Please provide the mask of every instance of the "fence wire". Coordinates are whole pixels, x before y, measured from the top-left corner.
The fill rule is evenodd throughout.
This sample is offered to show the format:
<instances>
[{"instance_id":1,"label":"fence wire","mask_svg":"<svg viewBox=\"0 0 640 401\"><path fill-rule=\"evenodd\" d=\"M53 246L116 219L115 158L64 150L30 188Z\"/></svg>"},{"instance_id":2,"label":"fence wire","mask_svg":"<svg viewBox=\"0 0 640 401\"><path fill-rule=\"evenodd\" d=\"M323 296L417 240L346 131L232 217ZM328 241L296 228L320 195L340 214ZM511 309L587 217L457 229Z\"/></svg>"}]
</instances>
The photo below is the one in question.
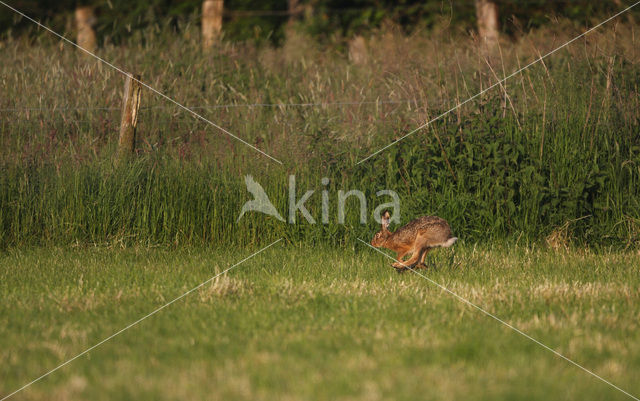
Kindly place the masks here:
<instances>
[{"instance_id":1,"label":"fence wire","mask_svg":"<svg viewBox=\"0 0 640 401\"><path fill-rule=\"evenodd\" d=\"M375 105L390 104L411 104L418 106L422 101L415 99L406 99L402 100L391 100L359 101L331 102L287 103L264 103L242 104L231 104L198 106L187 106L191 109L200 110L209 110L229 108L267 108L290 107L318 107L341 106ZM0 108L0 112L18 112L41 111L102 111L121 110L121 106L105 107L83 107L65 106L63 107L18 107ZM176 106L166 105L164 106L152 106L140 107L140 110L162 110L175 108Z\"/></svg>"}]
</instances>

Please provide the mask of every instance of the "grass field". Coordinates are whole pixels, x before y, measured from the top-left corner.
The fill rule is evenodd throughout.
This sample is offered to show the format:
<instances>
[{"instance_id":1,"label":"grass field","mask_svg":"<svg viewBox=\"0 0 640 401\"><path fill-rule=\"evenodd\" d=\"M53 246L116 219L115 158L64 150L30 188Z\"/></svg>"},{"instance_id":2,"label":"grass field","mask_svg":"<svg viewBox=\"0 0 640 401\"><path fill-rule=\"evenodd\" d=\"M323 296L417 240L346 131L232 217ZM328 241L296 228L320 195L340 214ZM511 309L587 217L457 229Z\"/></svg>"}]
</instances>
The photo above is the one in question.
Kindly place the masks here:
<instances>
[{"instance_id":1,"label":"grass field","mask_svg":"<svg viewBox=\"0 0 640 401\"><path fill-rule=\"evenodd\" d=\"M389 266L389 260L362 244L340 250L279 243L14 396L15 400L122 399L326 400L427 399L626 399L630 398L463 303L413 273L397 274ZM11 392L259 249L179 249L38 248L5 252L0 258L0 395ZM638 253L574 251L555 252L541 247L494 248L461 244L429 255L431 267L424 274L636 396L640 394L640 286Z\"/></svg>"},{"instance_id":2,"label":"grass field","mask_svg":"<svg viewBox=\"0 0 640 401\"><path fill-rule=\"evenodd\" d=\"M133 32L127 40L102 43L97 55L128 71L142 74L143 81L282 162L282 166L146 90L142 94L135 154L128 162L115 163L124 77L44 32L0 38L0 399L281 237L282 241L13 396L15 400L209 399L216 400L548 400L626 400L631 398L413 273L396 274L385 257L355 240L368 239L379 226L370 218L385 189L396 191L401 201L401 225L423 214L444 217L462 242L429 255L431 268L421 273L632 394L640 398L640 77L636 17L615 20L497 85L498 81L585 32L585 24L563 19L501 40L498 54L486 54L469 32L451 23L409 33L390 23L368 34L367 59L356 63L348 53L350 36L317 37L292 28L281 45L222 40L209 52L202 52L198 23L189 23L178 34L167 24ZM243 178L251 174L283 215L307 189L316 191L306 205L319 224L309 224L298 214L297 224L287 224L256 212L237 219L250 195ZM343 225L337 207L341 191L357 190L366 195L368 223L361 225L355 197L350 199ZM324 192L328 195L329 220L320 222ZM360 164L369 155L401 138L406 138ZM440 115L440 119L414 134L415 128ZM296 190L288 185L291 174L296 176Z\"/></svg>"}]
</instances>

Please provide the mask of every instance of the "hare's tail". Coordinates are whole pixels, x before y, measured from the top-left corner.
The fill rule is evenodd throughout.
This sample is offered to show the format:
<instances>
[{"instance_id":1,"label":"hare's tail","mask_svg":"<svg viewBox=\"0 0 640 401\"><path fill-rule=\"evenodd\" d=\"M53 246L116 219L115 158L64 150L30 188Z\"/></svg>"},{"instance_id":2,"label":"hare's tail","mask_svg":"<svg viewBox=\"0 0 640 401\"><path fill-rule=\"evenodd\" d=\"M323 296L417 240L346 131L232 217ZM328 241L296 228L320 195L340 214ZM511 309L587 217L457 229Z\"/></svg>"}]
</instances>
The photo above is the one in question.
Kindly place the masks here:
<instances>
[{"instance_id":1,"label":"hare's tail","mask_svg":"<svg viewBox=\"0 0 640 401\"><path fill-rule=\"evenodd\" d=\"M442 247L449 247L453 245L458 239L457 237L452 237L440 245Z\"/></svg>"}]
</instances>

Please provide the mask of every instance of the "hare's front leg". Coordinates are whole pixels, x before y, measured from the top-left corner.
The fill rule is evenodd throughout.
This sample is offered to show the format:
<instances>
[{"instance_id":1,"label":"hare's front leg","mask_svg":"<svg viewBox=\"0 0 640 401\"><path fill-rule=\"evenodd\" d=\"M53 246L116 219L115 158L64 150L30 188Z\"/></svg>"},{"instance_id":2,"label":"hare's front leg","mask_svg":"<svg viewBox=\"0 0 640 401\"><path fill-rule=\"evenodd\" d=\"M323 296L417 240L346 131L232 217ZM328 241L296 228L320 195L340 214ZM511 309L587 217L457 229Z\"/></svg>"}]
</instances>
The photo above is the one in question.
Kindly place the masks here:
<instances>
[{"instance_id":1,"label":"hare's front leg","mask_svg":"<svg viewBox=\"0 0 640 401\"><path fill-rule=\"evenodd\" d=\"M397 262L393 263L392 266L393 267L397 269L401 269L402 270L406 268L405 264L402 261L402 260L407 253L407 251L405 250L403 251L399 251L397 252L397 256L396 258Z\"/></svg>"},{"instance_id":2,"label":"hare's front leg","mask_svg":"<svg viewBox=\"0 0 640 401\"><path fill-rule=\"evenodd\" d=\"M414 249L411 256L407 261L403 262L402 266L406 268L412 268L416 265L420 258L422 253L420 249Z\"/></svg>"}]
</instances>

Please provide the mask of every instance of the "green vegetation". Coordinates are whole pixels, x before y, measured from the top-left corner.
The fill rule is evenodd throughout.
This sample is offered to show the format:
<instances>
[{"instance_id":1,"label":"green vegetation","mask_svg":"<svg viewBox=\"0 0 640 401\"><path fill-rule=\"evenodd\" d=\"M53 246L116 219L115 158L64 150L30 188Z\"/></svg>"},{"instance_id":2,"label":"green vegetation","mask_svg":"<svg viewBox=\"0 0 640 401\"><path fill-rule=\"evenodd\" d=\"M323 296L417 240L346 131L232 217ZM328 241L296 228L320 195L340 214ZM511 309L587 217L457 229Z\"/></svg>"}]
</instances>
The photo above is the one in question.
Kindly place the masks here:
<instances>
[{"instance_id":1,"label":"green vegetation","mask_svg":"<svg viewBox=\"0 0 640 401\"><path fill-rule=\"evenodd\" d=\"M626 396L454 298L412 273L396 274L385 257L364 246L344 250L276 245L23 391L17 399L220 399L231 400L262 399L322 400L423 399L548 399L550 393L562 399L599 400L627 400ZM244 258L257 249L187 250L78 248L66 249L50 248L9 252L0 258L0 395L8 393ZM424 274L635 395L640 394L639 270L640 256L634 253L551 252L535 248L495 248L487 251L457 243L456 248L433 252L428 258L433 267Z\"/></svg>"},{"instance_id":2,"label":"green vegetation","mask_svg":"<svg viewBox=\"0 0 640 401\"><path fill-rule=\"evenodd\" d=\"M571 2L557 2L543 12L563 11L566 18L544 26L537 0L526 1L528 24L520 27L514 2L500 2L503 18L513 18L496 52L483 51L466 30L474 19L467 3L453 2L466 10L432 12L436 2L386 2L349 14L364 3L342 1L343 12L334 13L337 2L317 1L314 15L284 29L285 15L270 20L225 21L225 38L203 53L193 2L151 1L145 15L139 2L130 2L126 19L102 8L99 56L128 71L142 74L143 81L284 163L278 164L148 91L143 92L135 157L115 163L123 76L41 32L0 33L0 390L1 398L278 238L283 241L20 393L23 399L220 399L225 400L528 399L628 399L628 397L411 273L397 274L385 258L356 240L369 239L378 228L372 218L360 225L356 199L349 200L345 225L337 223L337 192L357 189L366 193L369 217L377 205L390 201L376 192L388 188L401 195L401 222L431 213L447 219L459 241L454 248L433 252L424 274L635 395L640 395L640 309L640 135L640 63L634 14L628 14L558 52L416 133L412 131L582 32L583 20L608 11L608 1L586 9ZM330 191L329 224L289 224L254 212L237 221L243 203L250 199L242 177L252 174L284 217L288 217L288 175L296 175L297 199L308 189L317 191L305 205L320 223L322 189ZM63 1L46 16L55 28L62 26L71 6ZM367 50L358 57L348 56L352 34L364 34ZM360 160L411 132L407 138L359 165ZM265 9L286 8L275 0L265 3ZM243 10L244 1L228 2L232 9ZM120 0L108 2L122 12Z\"/></svg>"},{"instance_id":3,"label":"green vegetation","mask_svg":"<svg viewBox=\"0 0 640 401\"><path fill-rule=\"evenodd\" d=\"M207 54L201 53L196 26L177 36L153 29L134 33L131 42L140 45L104 46L99 55L126 70L140 72L146 82L280 160L282 167L146 90L140 115L138 157L129 168L114 166L123 76L44 36L34 46L25 38L2 42L0 56L0 166L0 247L43 244L99 243L198 245L258 244L260 239L284 236L292 241L347 243L376 229L375 223L359 226L355 200L350 203L346 227L337 224L336 191L358 189L367 192L370 214L381 201L375 194L382 189L394 189L401 195L403 223L422 214L437 214L450 221L456 235L471 241L509 238L535 242L551 235L591 246L637 247L640 219L639 58L633 22L606 26L519 75L360 165L356 162L407 133L577 34L570 24L560 22L552 29L535 30L513 43L502 42L499 56L484 57L472 40L450 27L407 35L392 25L371 34L368 59L359 65L350 62L339 38L324 44L294 30L281 48L224 42ZM316 218L320 216L320 177L331 177L331 217L329 225L286 224L254 215L236 223L242 204L249 199L241 176L252 173L286 217L288 174L297 174L299 190L316 189L316 194L307 204Z\"/></svg>"}]
</instances>

